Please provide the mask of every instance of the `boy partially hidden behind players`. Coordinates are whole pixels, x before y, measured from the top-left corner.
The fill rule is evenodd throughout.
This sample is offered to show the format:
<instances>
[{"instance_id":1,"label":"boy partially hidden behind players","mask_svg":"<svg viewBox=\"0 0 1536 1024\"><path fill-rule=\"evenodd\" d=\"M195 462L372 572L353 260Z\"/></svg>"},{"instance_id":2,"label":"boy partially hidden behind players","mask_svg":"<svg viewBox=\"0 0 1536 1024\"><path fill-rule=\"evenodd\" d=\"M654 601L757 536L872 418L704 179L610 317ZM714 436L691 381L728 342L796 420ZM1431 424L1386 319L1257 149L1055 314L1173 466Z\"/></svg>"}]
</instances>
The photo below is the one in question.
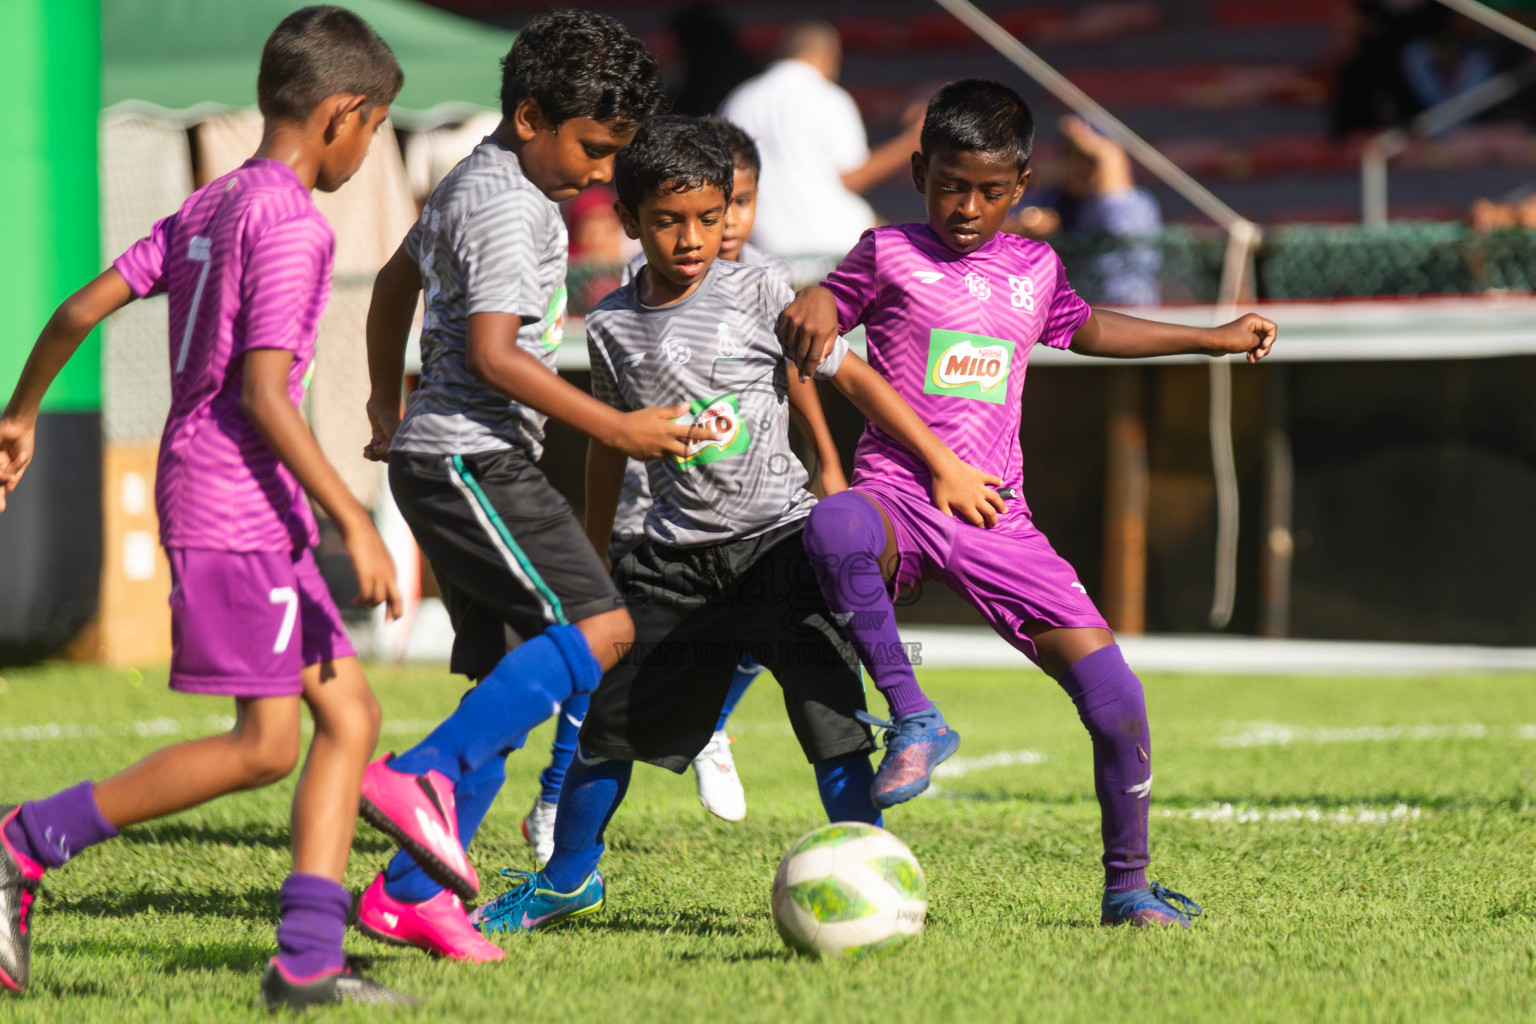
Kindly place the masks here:
<instances>
[{"instance_id":1,"label":"boy partially hidden behind players","mask_svg":"<svg viewBox=\"0 0 1536 1024\"><path fill-rule=\"evenodd\" d=\"M368 320L373 458L388 457L391 492L433 570L456 633L450 669L478 681L454 713L411 750L371 765L363 782L362 812L405 847L359 899L358 926L375 938L469 961L501 960L503 952L469 927L461 902L477 892L478 880L464 853L505 780L505 757L565 699L592 690L634 635L629 613L569 507L538 467L546 418L551 416L639 458L685 452L690 426L675 422L687 406L621 413L562 380L554 370L566 298L567 233L556 203L611 178L613 157L662 101L655 60L621 24L601 13L567 10L541 15L523 28L503 63L500 125L433 190L417 223L378 276ZM421 379L400 417L403 356L417 299L425 290Z\"/></svg>"},{"instance_id":2,"label":"boy partially hidden behind players","mask_svg":"<svg viewBox=\"0 0 1536 1024\"><path fill-rule=\"evenodd\" d=\"M647 462L654 503L644 521L645 538L615 566L614 576L635 620L635 644L593 693L576 754L559 797L554 856L539 874L522 872L519 884L473 915L482 931L527 930L599 910L605 894L598 868L606 826L624 796L636 759L682 772L709 740L741 654L750 653L773 671L830 820L877 821L871 798L870 733L855 717L864 705L859 669L845 650L809 568L799 534L816 500L805 488L808 474L788 446L787 359L773 327L794 293L766 269L716 259L734 171L730 150L713 126L696 118L653 117L617 159L615 176L626 232L641 240L648 261L636 280L614 291L587 314L594 393L621 410L681 401L695 422L713 424L718 433L674 457ZM986 501L986 478L945 448L874 371L840 342L817 371L929 469L936 503L974 514ZM593 549L606 550L625 465L624 452L594 440L587 456L587 532Z\"/></svg>"},{"instance_id":3,"label":"boy partially hidden behind players","mask_svg":"<svg viewBox=\"0 0 1536 1024\"><path fill-rule=\"evenodd\" d=\"M0 482L11 491L32 457L35 418L45 390L91 328L133 299L167 292L172 402L159 450L155 504L173 574L171 689L235 698L237 723L229 733L164 748L114 776L0 812L0 983L16 991L28 984L31 904L43 873L133 824L186 810L221 795L270 784L290 774L300 753L300 703L309 706L316 732L295 794L292 817L293 871L280 889L279 951L261 980L262 1001L272 1007L346 1001L373 1003L405 1000L346 966L341 948L352 900L341 882L354 832L360 780L376 744L380 713L310 551L318 539L310 498L338 525L360 582L360 603L399 609L392 562L367 514L328 464L298 411L331 281L334 239L309 190L335 191L358 169L403 80L390 49L359 17L339 7L308 7L285 18L265 43L257 86L265 137L252 159L197 192L55 312L33 350L0 424Z\"/></svg>"},{"instance_id":4,"label":"boy partially hidden behind players","mask_svg":"<svg viewBox=\"0 0 1536 1024\"><path fill-rule=\"evenodd\" d=\"M999 634L1055 678L1072 699L1092 739L1096 791L1101 806L1106 884L1100 916L1104 924L1188 925L1198 906L1146 879L1151 746L1142 688L1073 570L1035 527L1022 496L1020 413L1027 353L1037 343L1093 355L1125 358L1175 353L1246 353L1250 363L1266 356L1277 334L1274 323L1252 314L1210 330L1169 325L1088 307L1068 285L1060 260L1047 245L998 231L1028 182L1034 118L1017 93L997 83L967 79L947 85L931 100L912 165L914 184L926 199L928 221L868 231L822 287L805 291L784 315L787 341L806 366L841 332L865 324L871 363L962 459L997 474L1014 495L990 530L946 518L925 501L929 474L876 424L868 424L857 448L852 488L818 505L805 532L805 542L831 609L848 616L847 633L858 651L900 650L890 596L925 581L939 580L970 602ZM887 657L870 668L894 718L873 793L876 805L889 806L921 793L934 766L955 749L955 735L916 683L910 664ZM864 583L878 564L890 591Z\"/></svg>"}]
</instances>

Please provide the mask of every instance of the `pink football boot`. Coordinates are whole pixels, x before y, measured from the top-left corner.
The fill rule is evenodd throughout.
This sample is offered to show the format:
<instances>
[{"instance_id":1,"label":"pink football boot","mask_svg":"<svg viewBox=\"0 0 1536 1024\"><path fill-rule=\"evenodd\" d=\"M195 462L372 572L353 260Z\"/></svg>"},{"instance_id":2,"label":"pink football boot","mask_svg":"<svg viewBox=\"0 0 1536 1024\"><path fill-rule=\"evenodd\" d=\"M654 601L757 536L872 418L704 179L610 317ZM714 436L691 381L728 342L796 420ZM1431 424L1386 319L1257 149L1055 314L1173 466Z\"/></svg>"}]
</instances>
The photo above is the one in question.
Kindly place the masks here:
<instances>
[{"instance_id":1,"label":"pink football boot","mask_svg":"<svg viewBox=\"0 0 1536 1024\"><path fill-rule=\"evenodd\" d=\"M459 839L452 786L447 777L435 770L416 776L393 770L387 764L394 757L391 753L370 764L362 780L360 810L365 820L400 844L433 880L451 890L463 900L471 900L479 893L479 881Z\"/></svg>"},{"instance_id":2,"label":"pink football boot","mask_svg":"<svg viewBox=\"0 0 1536 1024\"><path fill-rule=\"evenodd\" d=\"M366 936L385 943L419 948L432 955L475 963L500 961L505 955L503 950L480 935L468 921L466 911L457 896L446 890L423 903L411 904L396 901L385 892L382 872L358 900L356 911L356 927Z\"/></svg>"}]
</instances>

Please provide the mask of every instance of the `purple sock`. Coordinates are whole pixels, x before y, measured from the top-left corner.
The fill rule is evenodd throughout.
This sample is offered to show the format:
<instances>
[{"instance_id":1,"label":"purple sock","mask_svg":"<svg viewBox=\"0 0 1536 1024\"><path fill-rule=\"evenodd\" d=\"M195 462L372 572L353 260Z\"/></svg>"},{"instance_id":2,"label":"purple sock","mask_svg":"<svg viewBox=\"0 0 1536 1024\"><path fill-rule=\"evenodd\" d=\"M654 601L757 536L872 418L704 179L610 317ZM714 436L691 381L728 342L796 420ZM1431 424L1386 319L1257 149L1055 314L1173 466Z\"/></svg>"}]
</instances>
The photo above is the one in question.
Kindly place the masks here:
<instances>
[{"instance_id":1,"label":"purple sock","mask_svg":"<svg viewBox=\"0 0 1536 1024\"><path fill-rule=\"evenodd\" d=\"M303 980L339 969L345 964L342 946L352 902L350 893L339 883L319 876L295 873L286 879L279 893L281 921L277 930L280 966L294 979Z\"/></svg>"},{"instance_id":2,"label":"purple sock","mask_svg":"<svg viewBox=\"0 0 1536 1024\"><path fill-rule=\"evenodd\" d=\"M870 501L853 491L844 491L820 501L811 513L803 533L804 546L830 610L889 705L892 717L900 717L929 709L932 705L918 684L895 623L894 608L879 568L879 557L885 546L885 530L881 514Z\"/></svg>"},{"instance_id":3,"label":"purple sock","mask_svg":"<svg viewBox=\"0 0 1536 1024\"><path fill-rule=\"evenodd\" d=\"M60 868L81 850L118 835L118 830L102 817L95 801L92 782L87 780L45 799L23 803L18 812L5 827L5 836L17 850L48 868Z\"/></svg>"},{"instance_id":4,"label":"purple sock","mask_svg":"<svg viewBox=\"0 0 1536 1024\"><path fill-rule=\"evenodd\" d=\"M1120 891L1146 886L1145 869L1148 863L1148 820L1152 774L1150 763L1150 736L1141 682L1128 666L1118 645L1109 645L1077 661L1057 680L1076 705L1081 719L1092 738L1096 794L1100 803L1107 891Z\"/></svg>"}]
</instances>

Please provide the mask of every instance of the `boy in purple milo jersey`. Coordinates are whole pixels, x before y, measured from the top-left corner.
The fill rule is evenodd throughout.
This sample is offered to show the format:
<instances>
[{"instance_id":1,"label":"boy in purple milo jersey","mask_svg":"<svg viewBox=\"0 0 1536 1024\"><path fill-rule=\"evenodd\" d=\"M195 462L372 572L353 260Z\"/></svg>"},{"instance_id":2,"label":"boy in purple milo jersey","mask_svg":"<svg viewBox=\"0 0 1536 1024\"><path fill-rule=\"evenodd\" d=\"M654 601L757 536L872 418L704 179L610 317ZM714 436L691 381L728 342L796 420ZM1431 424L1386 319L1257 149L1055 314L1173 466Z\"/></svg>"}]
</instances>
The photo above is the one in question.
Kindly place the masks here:
<instances>
[{"instance_id":1,"label":"boy in purple milo jersey","mask_svg":"<svg viewBox=\"0 0 1536 1024\"><path fill-rule=\"evenodd\" d=\"M330 283L335 240L309 191L335 191L356 172L404 79L392 52L364 21L341 7L308 7L285 18L265 43L256 90L265 121L263 143L251 160L201 189L59 308L42 333L0 422L0 510L32 457L34 420L45 389L92 328L133 299L168 293L171 408L160 444L155 495L161 531L172 569L173 690L235 698L237 723L230 732L161 749L114 776L0 810L0 984L19 992L29 980L31 903L43 873L133 824L183 811L219 796L276 782L290 773L300 756L300 702L309 706L316 732L293 802L293 869L280 890L279 948L261 982L262 1001L271 1008L343 1001L389 1003L408 1000L349 968L341 950L352 900L342 881L354 832L361 777L377 741L380 712L312 555L318 536L309 498L318 503L339 527L360 582L359 603L399 609L393 565L370 519L328 464L298 411Z\"/></svg>"},{"instance_id":2,"label":"boy in purple milo jersey","mask_svg":"<svg viewBox=\"0 0 1536 1024\"><path fill-rule=\"evenodd\" d=\"M1146 879L1151 746L1142 688L1075 572L1033 524L1022 494L1020 412L1027 356L1033 344L1122 358L1178 353L1246 353L1251 363L1269 353L1276 325L1252 313L1221 327L1202 329L1157 323L1090 307L1074 293L1053 250L1041 243L998 231L1028 182L1034 119L1025 103L1005 85L972 79L948 84L931 100L913 165L914 184L926 199L928 221L868 231L821 288L808 290L786 311L780 325L804 373L837 334L865 324L871 363L961 459L999 478L997 514L982 522L961 523L930 505L924 468L871 424L857 447L852 488L817 505L803 535L825 595L891 707L888 746L873 787L877 805L900 803L927 788L932 768L958 748L958 738L918 685L909 662L873 654L900 649L890 595L935 579L967 599L999 634L1056 679L1073 700L1092 739L1105 849L1102 922L1187 926L1198 906ZM869 585L878 572L887 586Z\"/></svg>"}]
</instances>

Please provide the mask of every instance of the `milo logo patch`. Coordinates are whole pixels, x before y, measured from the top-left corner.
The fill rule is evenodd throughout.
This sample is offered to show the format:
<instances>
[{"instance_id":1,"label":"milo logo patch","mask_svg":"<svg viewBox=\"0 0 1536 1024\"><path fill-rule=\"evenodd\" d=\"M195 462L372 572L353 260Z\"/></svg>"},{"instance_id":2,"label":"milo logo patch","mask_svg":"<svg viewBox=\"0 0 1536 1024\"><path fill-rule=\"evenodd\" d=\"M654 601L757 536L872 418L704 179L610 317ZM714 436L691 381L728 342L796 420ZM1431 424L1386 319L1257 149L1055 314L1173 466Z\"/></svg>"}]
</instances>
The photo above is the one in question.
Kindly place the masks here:
<instances>
[{"instance_id":1,"label":"milo logo patch","mask_svg":"<svg viewBox=\"0 0 1536 1024\"><path fill-rule=\"evenodd\" d=\"M930 348L924 392L928 394L949 395L1004 404L1015 344L1010 341L960 332L934 329L930 334Z\"/></svg>"},{"instance_id":2,"label":"milo logo patch","mask_svg":"<svg viewBox=\"0 0 1536 1024\"><path fill-rule=\"evenodd\" d=\"M676 457L678 467L685 470L727 459L747 451L751 445L750 432L740 413L738 394L733 394L711 399L693 401L689 406L690 415L680 420L718 433L718 437L690 444L686 456Z\"/></svg>"},{"instance_id":3,"label":"milo logo patch","mask_svg":"<svg viewBox=\"0 0 1536 1024\"><path fill-rule=\"evenodd\" d=\"M545 315L547 326L540 340L542 346L547 352L557 349L564 340L564 321L568 300L568 289L563 283L556 290L552 296Z\"/></svg>"}]
</instances>

